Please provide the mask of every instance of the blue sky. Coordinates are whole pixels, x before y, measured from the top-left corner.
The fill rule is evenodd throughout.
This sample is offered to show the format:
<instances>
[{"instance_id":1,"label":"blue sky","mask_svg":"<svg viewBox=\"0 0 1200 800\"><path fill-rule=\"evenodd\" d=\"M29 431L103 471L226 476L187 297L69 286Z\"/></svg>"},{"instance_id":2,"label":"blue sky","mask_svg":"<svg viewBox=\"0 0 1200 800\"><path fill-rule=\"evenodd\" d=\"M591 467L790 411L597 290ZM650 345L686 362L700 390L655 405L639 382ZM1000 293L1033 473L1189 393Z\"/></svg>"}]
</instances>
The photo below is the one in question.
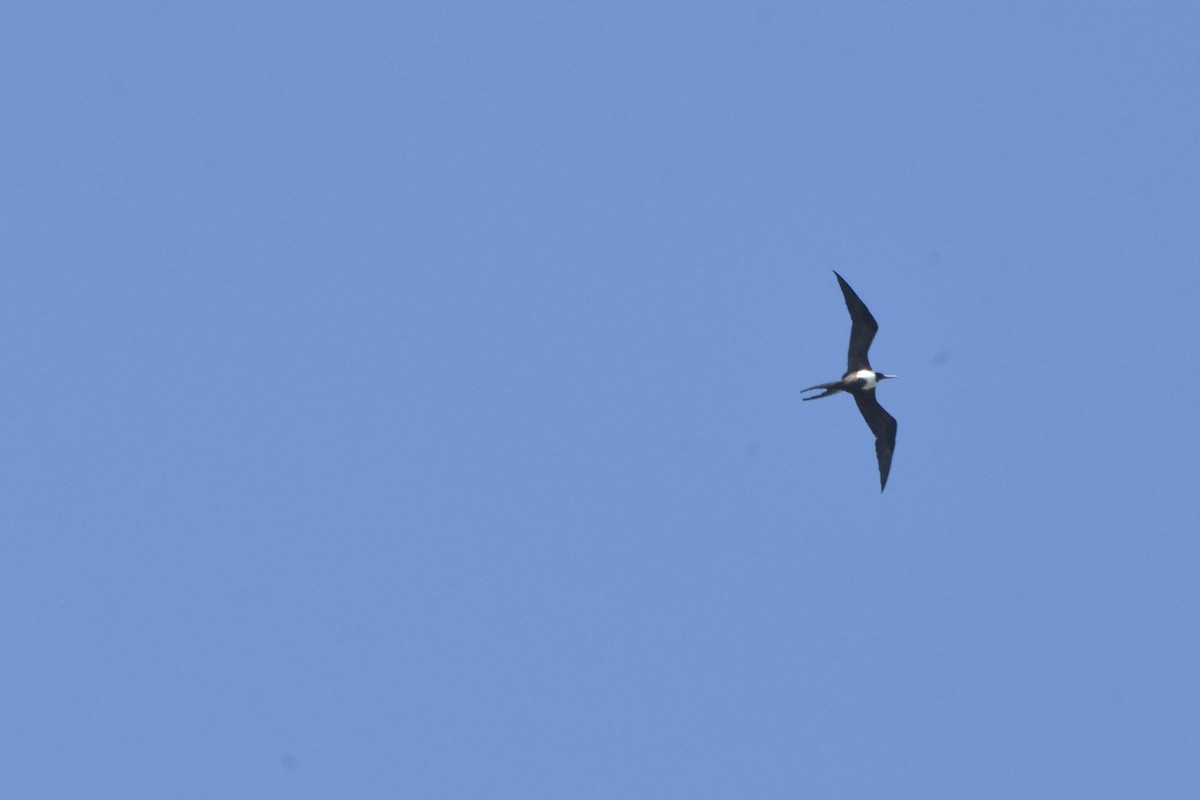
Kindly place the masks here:
<instances>
[{"instance_id":1,"label":"blue sky","mask_svg":"<svg viewBox=\"0 0 1200 800\"><path fill-rule=\"evenodd\" d=\"M9 4L0 15L4 123L0 128L0 328L3 332L0 784L6 797L237 798L834 798L1191 797L1200 792L1200 670L1194 350L1200 293L1200 12L1195 4L561 3ZM850 326L832 269L858 290L881 324L872 362L902 377L879 390L900 428L889 488L880 495L870 434L848 397L801 404L798 389L840 376Z\"/></svg>"}]
</instances>

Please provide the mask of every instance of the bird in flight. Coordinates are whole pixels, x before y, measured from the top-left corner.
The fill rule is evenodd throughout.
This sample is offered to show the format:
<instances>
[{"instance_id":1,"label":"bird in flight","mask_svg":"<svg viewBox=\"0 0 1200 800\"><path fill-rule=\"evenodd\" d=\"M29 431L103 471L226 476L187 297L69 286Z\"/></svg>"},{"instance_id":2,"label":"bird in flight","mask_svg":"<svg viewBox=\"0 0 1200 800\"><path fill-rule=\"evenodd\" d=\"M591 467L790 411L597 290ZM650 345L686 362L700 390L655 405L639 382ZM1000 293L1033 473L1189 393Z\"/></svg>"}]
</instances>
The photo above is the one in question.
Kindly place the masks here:
<instances>
[{"instance_id":1,"label":"bird in flight","mask_svg":"<svg viewBox=\"0 0 1200 800\"><path fill-rule=\"evenodd\" d=\"M842 277L835 270L852 322L848 356L847 371L839 381L812 386L801 391L824 390L821 394L803 398L804 401L823 398L841 392L852 394L861 413L876 439L875 445L879 468L881 493L886 485L894 451L897 428L897 421L877 402L875 390L881 380L898 377L874 371L868 362L868 351L878 328L878 324L864 303Z\"/></svg>"}]
</instances>

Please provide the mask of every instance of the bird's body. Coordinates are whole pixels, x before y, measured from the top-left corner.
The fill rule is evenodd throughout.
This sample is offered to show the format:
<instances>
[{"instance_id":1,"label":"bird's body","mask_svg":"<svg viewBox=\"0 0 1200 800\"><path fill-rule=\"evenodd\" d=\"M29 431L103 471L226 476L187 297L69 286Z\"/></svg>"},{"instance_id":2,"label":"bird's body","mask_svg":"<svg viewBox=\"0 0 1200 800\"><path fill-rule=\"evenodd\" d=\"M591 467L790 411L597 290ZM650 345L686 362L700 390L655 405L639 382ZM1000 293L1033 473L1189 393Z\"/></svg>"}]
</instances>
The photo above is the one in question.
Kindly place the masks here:
<instances>
[{"instance_id":1,"label":"bird's body","mask_svg":"<svg viewBox=\"0 0 1200 800\"><path fill-rule=\"evenodd\" d=\"M801 391L824 390L820 394L802 399L813 400L843 392L853 395L860 411L875 437L882 492L886 485L894 450L897 427L896 421L875 399L875 389L881 380L897 377L873 371L868 360L868 351L879 326L866 306L841 276L835 272L852 320L852 327L848 354L847 371L839 381L813 386Z\"/></svg>"}]
</instances>

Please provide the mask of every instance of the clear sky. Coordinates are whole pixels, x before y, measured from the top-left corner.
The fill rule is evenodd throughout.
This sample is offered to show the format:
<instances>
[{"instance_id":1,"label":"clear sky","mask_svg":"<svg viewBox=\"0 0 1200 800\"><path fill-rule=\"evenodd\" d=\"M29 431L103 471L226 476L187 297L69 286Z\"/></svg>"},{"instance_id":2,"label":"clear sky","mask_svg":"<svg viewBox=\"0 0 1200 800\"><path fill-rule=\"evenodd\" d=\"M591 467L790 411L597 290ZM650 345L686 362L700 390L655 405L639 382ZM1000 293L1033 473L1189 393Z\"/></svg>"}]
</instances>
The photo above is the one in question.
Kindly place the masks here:
<instances>
[{"instance_id":1,"label":"clear sky","mask_svg":"<svg viewBox=\"0 0 1200 800\"><path fill-rule=\"evenodd\" d=\"M13 3L0 12L0 358L0 643L0 795L12 798L1037 798L1200 797L1200 627L1195 344L1200 337L1200 7L1193 3ZM881 496L870 433L847 396L802 404L799 389L841 376L850 325L832 269L858 290L881 324L872 363L901 377L878 392L900 427L890 484Z\"/></svg>"}]
</instances>

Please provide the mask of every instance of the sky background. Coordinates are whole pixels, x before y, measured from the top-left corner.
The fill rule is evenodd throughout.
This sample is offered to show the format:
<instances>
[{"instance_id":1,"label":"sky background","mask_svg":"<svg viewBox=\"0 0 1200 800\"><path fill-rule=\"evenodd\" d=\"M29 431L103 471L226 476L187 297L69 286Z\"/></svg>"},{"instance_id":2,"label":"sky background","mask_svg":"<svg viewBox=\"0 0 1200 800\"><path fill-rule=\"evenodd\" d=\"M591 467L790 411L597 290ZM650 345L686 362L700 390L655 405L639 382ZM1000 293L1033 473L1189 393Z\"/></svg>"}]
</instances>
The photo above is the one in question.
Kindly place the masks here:
<instances>
[{"instance_id":1,"label":"sky background","mask_svg":"<svg viewBox=\"0 0 1200 800\"><path fill-rule=\"evenodd\" d=\"M1200 796L1200 622L1195 343L1200 336L1200 8L1194 3L614 3L8 3L0 13L0 642L0 794L14 798L1099 798ZM899 376L878 393L900 428L889 488L881 495L870 433L848 397L801 404L799 389L841 376L850 325L832 269L842 273L880 320L872 363Z\"/></svg>"}]
</instances>

